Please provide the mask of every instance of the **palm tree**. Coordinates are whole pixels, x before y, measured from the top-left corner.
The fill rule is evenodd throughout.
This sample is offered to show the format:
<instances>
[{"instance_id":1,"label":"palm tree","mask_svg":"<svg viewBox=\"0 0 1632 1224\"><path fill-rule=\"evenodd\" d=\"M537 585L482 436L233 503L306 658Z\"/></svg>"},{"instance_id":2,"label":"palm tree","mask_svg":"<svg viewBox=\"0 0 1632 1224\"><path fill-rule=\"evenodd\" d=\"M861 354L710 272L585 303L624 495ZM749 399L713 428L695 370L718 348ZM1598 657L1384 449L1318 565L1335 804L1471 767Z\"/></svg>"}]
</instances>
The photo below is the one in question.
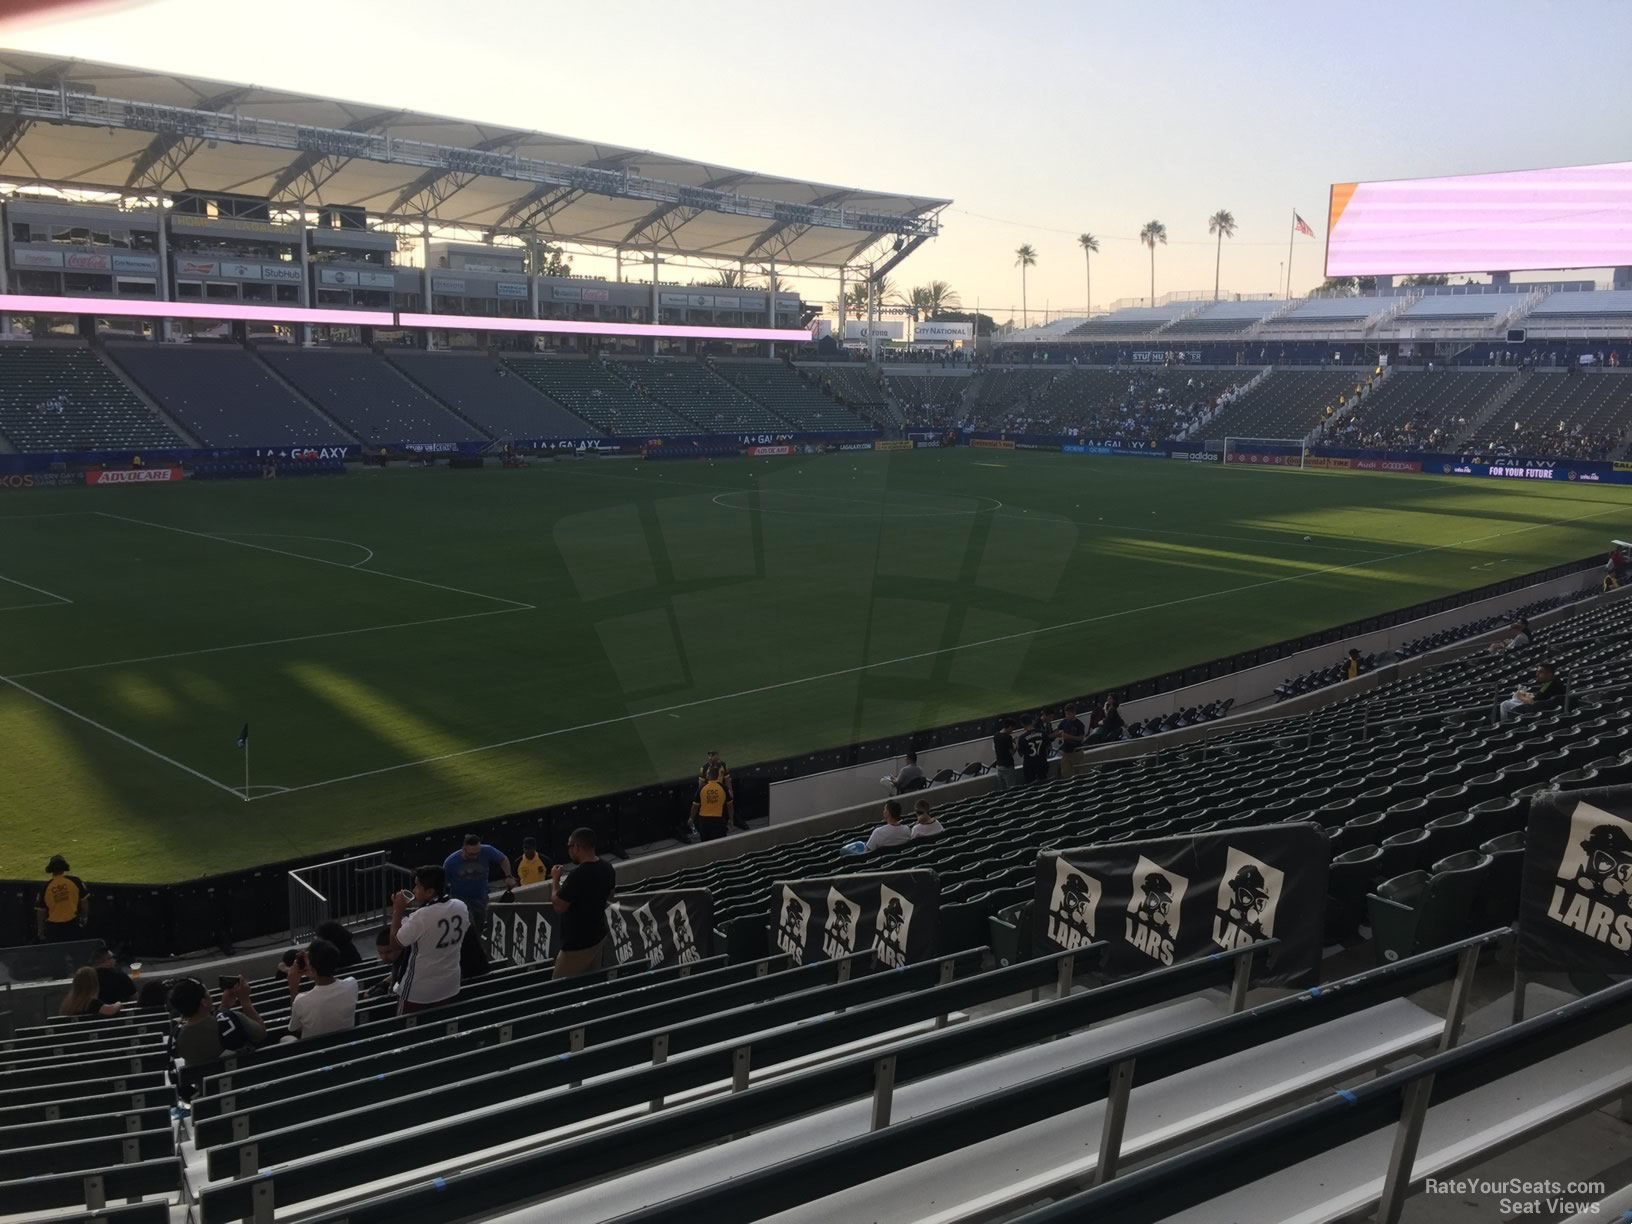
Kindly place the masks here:
<instances>
[{"instance_id":1,"label":"palm tree","mask_svg":"<svg viewBox=\"0 0 1632 1224\"><path fill-rule=\"evenodd\" d=\"M1034 248L1028 243L1022 245L1015 250L1016 266L1020 266L1022 273L1022 327L1026 326L1027 315L1026 292L1026 271L1037 263L1037 254Z\"/></svg>"},{"instance_id":2,"label":"palm tree","mask_svg":"<svg viewBox=\"0 0 1632 1224\"><path fill-rule=\"evenodd\" d=\"M932 280L929 284L912 288L908 296L908 303L920 319L935 319L945 310L957 308L960 304L959 294L944 280Z\"/></svg>"},{"instance_id":3,"label":"palm tree","mask_svg":"<svg viewBox=\"0 0 1632 1224\"><path fill-rule=\"evenodd\" d=\"M1140 231L1139 240L1150 250L1151 266L1151 282L1150 305L1154 307L1154 284L1154 253L1156 244L1167 245L1167 233L1165 224L1157 220L1153 220L1146 223Z\"/></svg>"},{"instance_id":4,"label":"palm tree","mask_svg":"<svg viewBox=\"0 0 1632 1224\"><path fill-rule=\"evenodd\" d=\"M1078 238L1079 246L1084 250L1085 258L1085 294L1086 306L1085 317L1091 317L1091 254L1100 252L1100 242L1098 238L1090 233L1084 232Z\"/></svg>"},{"instance_id":5,"label":"palm tree","mask_svg":"<svg viewBox=\"0 0 1632 1224\"><path fill-rule=\"evenodd\" d=\"M1237 231L1237 223L1231 212L1226 209L1220 209L1211 216L1208 223L1209 233L1217 236L1217 252L1215 256L1215 288L1214 301L1218 301L1221 261L1221 249L1223 238L1233 238Z\"/></svg>"},{"instance_id":6,"label":"palm tree","mask_svg":"<svg viewBox=\"0 0 1632 1224\"><path fill-rule=\"evenodd\" d=\"M868 309L868 281L864 278L859 282L853 285L846 291L846 304L851 314L860 317L865 317ZM875 282L875 303L880 306L898 297L898 292L894 283L886 275Z\"/></svg>"}]
</instances>

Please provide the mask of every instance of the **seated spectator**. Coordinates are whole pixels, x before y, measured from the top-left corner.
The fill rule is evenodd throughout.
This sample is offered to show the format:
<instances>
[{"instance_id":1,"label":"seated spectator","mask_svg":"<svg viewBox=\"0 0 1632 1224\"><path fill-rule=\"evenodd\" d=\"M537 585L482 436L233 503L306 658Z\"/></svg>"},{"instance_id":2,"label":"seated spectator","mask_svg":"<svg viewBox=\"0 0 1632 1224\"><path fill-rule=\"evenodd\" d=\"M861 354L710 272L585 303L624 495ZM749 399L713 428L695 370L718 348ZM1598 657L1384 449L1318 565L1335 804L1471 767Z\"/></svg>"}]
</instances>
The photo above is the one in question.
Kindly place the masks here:
<instances>
[{"instance_id":1,"label":"seated spectator","mask_svg":"<svg viewBox=\"0 0 1632 1224\"><path fill-rule=\"evenodd\" d=\"M99 994L99 983L97 970L89 966L84 966L75 971L69 992L64 998L58 1009L59 1016L89 1019L117 1016L121 1010L121 1003L103 1000Z\"/></svg>"},{"instance_id":2,"label":"seated spectator","mask_svg":"<svg viewBox=\"0 0 1632 1224\"><path fill-rule=\"evenodd\" d=\"M1511 698L1501 703L1500 716L1503 721L1512 721L1520 712L1558 706L1563 702L1567 690L1565 681L1549 663L1539 663L1536 668L1534 685L1528 689L1522 688L1516 690Z\"/></svg>"},{"instance_id":3,"label":"seated spectator","mask_svg":"<svg viewBox=\"0 0 1632 1224\"><path fill-rule=\"evenodd\" d=\"M391 965L391 972L375 982L362 996L369 999L380 998L396 994L406 963L402 948L392 941L390 926L386 925L378 929L375 935L375 948L377 959L381 962Z\"/></svg>"},{"instance_id":4,"label":"seated spectator","mask_svg":"<svg viewBox=\"0 0 1632 1224\"><path fill-rule=\"evenodd\" d=\"M931 806L927 800L919 800L915 806L915 820L910 829L910 838L915 839L939 837L945 830L940 821L934 816Z\"/></svg>"},{"instance_id":5,"label":"seated spectator","mask_svg":"<svg viewBox=\"0 0 1632 1224\"><path fill-rule=\"evenodd\" d=\"M339 968L344 969L354 967L362 963L362 957L345 927L337 921L331 919L318 924L314 931L314 938L324 940L334 945L340 955Z\"/></svg>"},{"instance_id":6,"label":"seated spectator","mask_svg":"<svg viewBox=\"0 0 1632 1224\"><path fill-rule=\"evenodd\" d=\"M898 801L891 799L884 804L882 815L883 822L868 838L863 849L863 853L871 853L883 849L906 845L911 839L911 831L901 824L902 807Z\"/></svg>"},{"instance_id":7,"label":"seated spectator","mask_svg":"<svg viewBox=\"0 0 1632 1224\"><path fill-rule=\"evenodd\" d=\"M1350 648L1343 664L1343 675L1346 680L1352 680L1358 678L1362 673L1362 662L1359 650L1355 648Z\"/></svg>"},{"instance_id":8,"label":"seated spectator","mask_svg":"<svg viewBox=\"0 0 1632 1224\"><path fill-rule=\"evenodd\" d=\"M348 976L337 980L335 975L342 966L342 954L330 940L318 938L299 954L287 974L291 1001L288 1031L294 1039L304 1039L353 1028L359 987L356 978ZM309 977L312 987L302 993L302 982Z\"/></svg>"},{"instance_id":9,"label":"seated spectator","mask_svg":"<svg viewBox=\"0 0 1632 1224\"><path fill-rule=\"evenodd\" d=\"M197 1069L214 1062L226 1053L242 1051L260 1045L267 1036L266 1026L254 1008L247 979L239 977L235 983L222 989L219 1007L213 1006L210 992L196 977L179 980L171 988L168 1005L180 1022L170 1040L170 1056L185 1066L185 1073L178 1078L178 1093L185 1101L194 1094L200 1077Z\"/></svg>"},{"instance_id":10,"label":"seated spectator","mask_svg":"<svg viewBox=\"0 0 1632 1224\"><path fill-rule=\"evenodd\" d=\"M1125 723L1119 711L1118 701L1115 696L1109 696L1105 699L1100 720L1093 732L1087 736L1085 742L1092 744L1118 741L1122 738L1125 727Z\"/></svg>"},{"instance_id":11,"label":"seated spectator","mask_svg":"<svg viewBox=\"0 0 1632 1224\"><path fill-rule=\"evenodd\" d=\"M169 993L174 983L171 979L155 979L144 981L137 997L137 1007L144 1013L153 1013L167 1009Z\"/></svg>"},{"instance_id":12,"label":"seated spectator","mask_svg":"<svg viewBox=\"0 0 1632 1224\"><path fill-rule=\"evenodd\" d=\"M124 971L118 968L111 951L105 943L100 945L93 955L92 961L98 980L98 996L104 1003L123 1004L137 997L137 988L132 978Z\"/></svg>"},{"instance_id":13,"label":"seated spectator","mask_svg":"<svg viewBox=\"0 0 1632 1224\"><path fill-rule=\"evenodd\" d=\"M906 754L906 763L896 774L884 777L881 781L893 794L901 794L922 789L928 784L922 769L917 765L917 752L909 750Z\"/></svg>"},{"instance_id":14,"label":"seated spectator","mask_svg":"<svg viewBox=\"0 0 1632 1224\"><path fill-rule=\"evenodd\" d=\"M1507 638L1492 643L1488 649L1491 653L1506 651L1523 650L1533 643L1533 635L1527 619L1521 617L1515 627L1513 634Z\"/></svg>"}]
</instances>

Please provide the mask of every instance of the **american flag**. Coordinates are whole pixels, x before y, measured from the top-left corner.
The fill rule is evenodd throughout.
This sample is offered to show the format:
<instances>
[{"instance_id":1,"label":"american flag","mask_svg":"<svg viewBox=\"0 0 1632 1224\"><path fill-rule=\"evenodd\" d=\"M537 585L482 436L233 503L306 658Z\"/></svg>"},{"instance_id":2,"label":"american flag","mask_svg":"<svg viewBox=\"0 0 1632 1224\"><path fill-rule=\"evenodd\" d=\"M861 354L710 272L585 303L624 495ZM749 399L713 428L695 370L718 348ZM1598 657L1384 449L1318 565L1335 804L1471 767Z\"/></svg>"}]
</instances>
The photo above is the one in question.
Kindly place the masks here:
<instances>
[{"instance_id":1,"label":"american flag","mask_svg":"<svg viewBox=\"0 0 1632 1224\"><path fill-rule=\"evenodd\" d=\"M1296 232L1312 238L1316 236L1308 224L1295 211L1294 216L1294 227Z\"/></svg>"}]
</instances>

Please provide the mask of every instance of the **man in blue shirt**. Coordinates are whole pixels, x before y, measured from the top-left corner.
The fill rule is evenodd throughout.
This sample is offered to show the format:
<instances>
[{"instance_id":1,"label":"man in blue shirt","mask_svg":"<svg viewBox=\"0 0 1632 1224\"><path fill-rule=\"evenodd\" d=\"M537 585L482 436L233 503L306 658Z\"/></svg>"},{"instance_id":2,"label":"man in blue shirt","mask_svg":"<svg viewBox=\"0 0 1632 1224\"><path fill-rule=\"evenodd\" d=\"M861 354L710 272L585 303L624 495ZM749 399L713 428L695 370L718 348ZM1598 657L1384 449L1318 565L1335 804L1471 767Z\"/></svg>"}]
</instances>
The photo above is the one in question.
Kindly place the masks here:
<instances>
[{"instance_id":1,"label":"man in blue shirt","mask_svg":"<svg viewBox=\"0 0 1632 1224\"><path fill-rule=\"evenodd\" d=\"M505 887L514 887L516 883L509 860L499 849L483 842L478 834L470 833L464 837L462 849L448 856L443 865L450 895L464 902L469 911L473 932L485 933L488 910L490 874L493 867L498 866Z\"/></svg>"}]
</instances>

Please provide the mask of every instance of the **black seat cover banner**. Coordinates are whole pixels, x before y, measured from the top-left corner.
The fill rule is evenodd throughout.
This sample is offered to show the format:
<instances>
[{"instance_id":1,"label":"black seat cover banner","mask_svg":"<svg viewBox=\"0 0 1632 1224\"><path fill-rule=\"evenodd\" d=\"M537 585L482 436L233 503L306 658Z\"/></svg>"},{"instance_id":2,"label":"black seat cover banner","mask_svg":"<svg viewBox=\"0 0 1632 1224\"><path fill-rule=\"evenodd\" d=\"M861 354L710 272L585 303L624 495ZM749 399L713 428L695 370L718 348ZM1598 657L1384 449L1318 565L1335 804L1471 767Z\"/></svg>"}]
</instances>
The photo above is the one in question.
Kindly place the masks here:
<instances>
[{"instance_id":1,"label":"black seat cover banner","mask_svg":"<svg viewBox=\"0 0 1632 1224\"><path fill-rule=\"evenodd\" d=\"M1518 967L1529 972L1576 972L1632 976L1632 785L1574 791L1540 792L1532 796L1526 833L1519 918Z\"/></svg>"},{"instance_id":2,"label":"black seat cover banner","mask_svg":"<svg viewBox=\"0 0 1632 1224\"><path fill-rule=\"evenodd\" d=\"M712 897L705 889L684 889L633 894L617 894L607 907L608 937L603 959L607 965L641 961L656 966L684 964L713 956L714 920ZM551 961L559 950L558 915L549 902L492 903L489 948L492 956L519 964Z\"/></svg>"},{"instance_id":3,"label":"black seat cover banner","mask_svg":"<svg viewBox=\"0 0 1632 1224\"><path fill-rule=\"evenodd\" d=\"M940 880L934 871L919 869L783 881L771 885L770 947L786 952L795 964L847 957L871 947L882 965L894 968L931 959L937 948Z\"/></svg>"},{"instance_id":4,"label":"black seat cover banner","mask_svg":"<svg viewBox=\"0 0 1632 1224\"><path fill-rule=\"evenodd\" d=\"M1034 913L1034 939L1044 949L1074 949L1097 939L1107 944L1102 963L1107 977L1130 975L1273 938L1279 941L1258 981L1294 985L1312 981L1321 957L1330 849L1326 834L1316 825L1299 823L1241 828L1048 852L1038 858Z\"/></svg>"}]
</instances>

